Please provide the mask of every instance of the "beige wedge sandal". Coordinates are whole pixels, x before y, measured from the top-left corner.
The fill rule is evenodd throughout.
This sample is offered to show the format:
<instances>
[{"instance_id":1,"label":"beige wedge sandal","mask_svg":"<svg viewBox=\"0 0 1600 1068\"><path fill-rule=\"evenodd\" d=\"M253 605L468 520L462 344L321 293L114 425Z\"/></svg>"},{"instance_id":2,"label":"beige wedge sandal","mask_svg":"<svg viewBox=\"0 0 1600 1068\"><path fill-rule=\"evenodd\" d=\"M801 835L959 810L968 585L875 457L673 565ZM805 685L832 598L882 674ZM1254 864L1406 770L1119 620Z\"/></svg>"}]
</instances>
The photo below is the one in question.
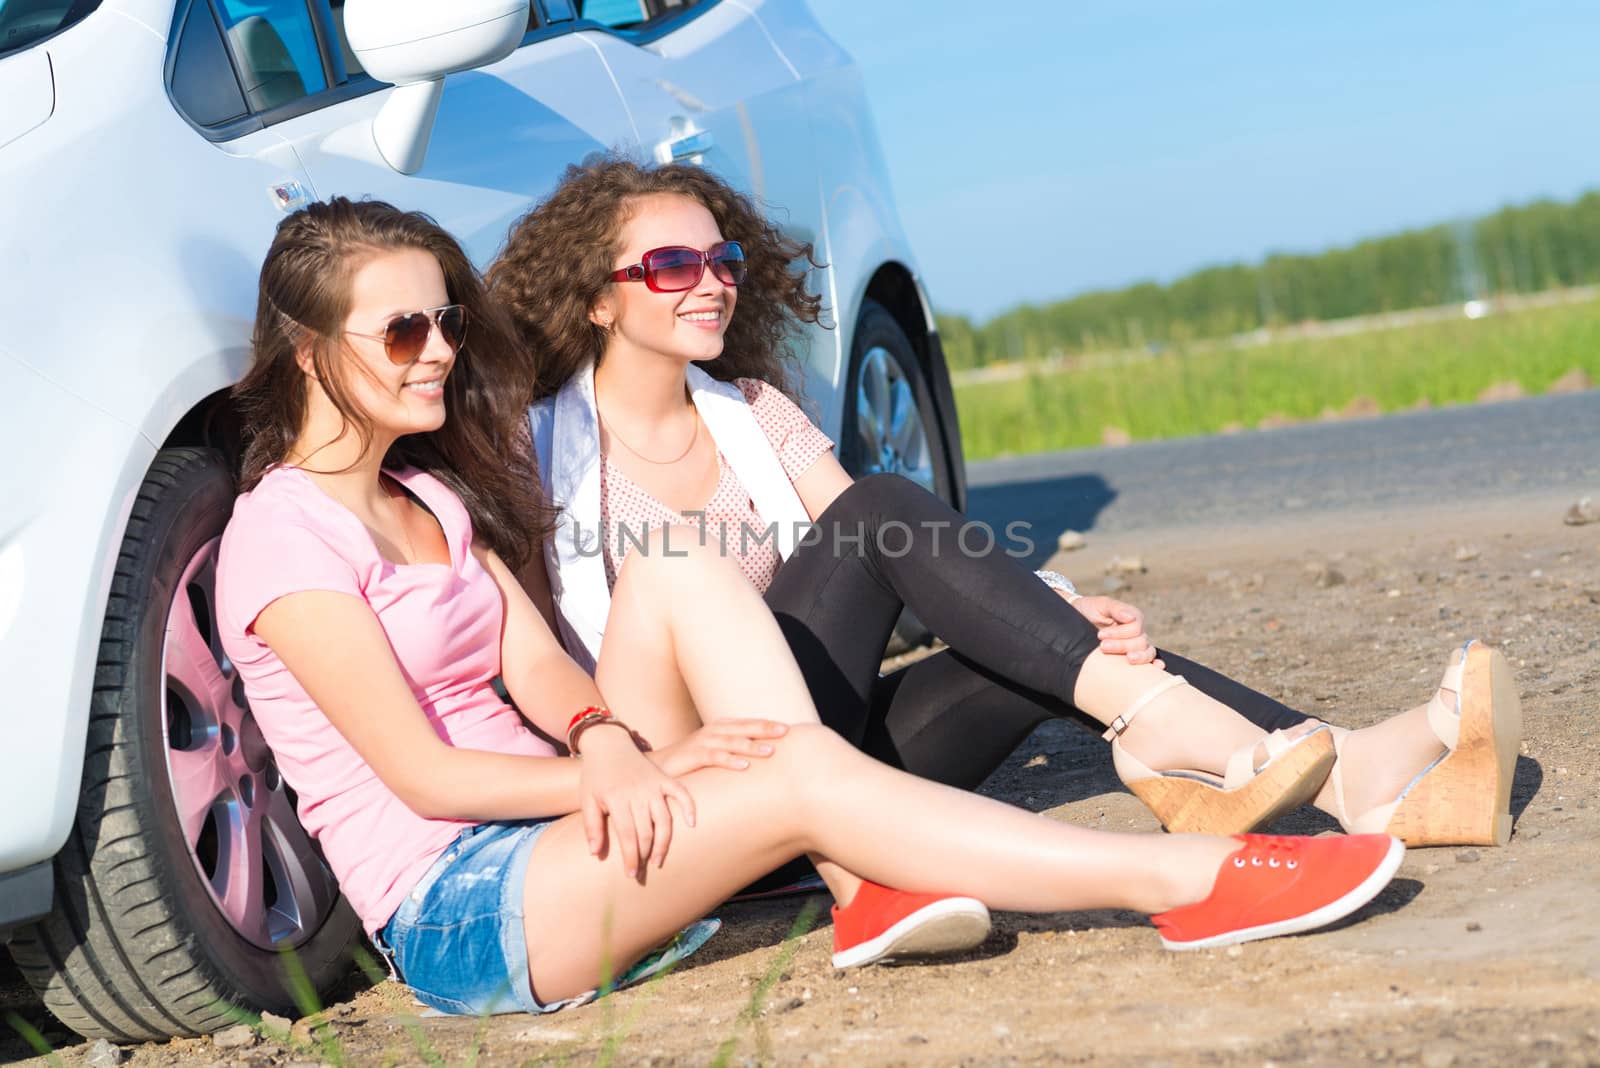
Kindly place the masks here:
<instances>
[{"instance_id":1,"label":"beige wedge sandal","mask_svg":"<svg viewBox=\"0 0 1600 1068\"><path fill-rule=\"evenodd\" d=\"M1332 772L1334 815L1349 834L1385 832L1400 838L1409 846L1505 845L1511 835L1510 792L1523 731L1520 701L1509 665L1502 654L1476 641L1469 641L1450 665L1428 706L1427 719L1446 751L1418 775L1395 800L1351 819L1346 809L1342 779L1338 763ZM1455 692L1454 708L1439 696L1438 689Z\"/></svg>"},{"instance_id":2,"label":"beige wedge sandal","mask_svg":"<svg viewBox=\"0 0 1600 1068\"><path fill-rule=\"evenodd\" d=\"M1126 751L1119 741L1138 713L1161 695L1187 682L1182 676L1173 676L1140 697L1127 712L1115 719L1102 737L1111 742L1114 767L1122 781L1157 817L1169 831L1233 835L1255 830L1314 797L1336 761L1335 747L1331 732L1323 724L1293 740L1277 731L1231 755L1223 776L1192 770L1154 771ZM1265 748L1266 761L1256 764L1256 750Z\"/></svg>"}]
</instances>

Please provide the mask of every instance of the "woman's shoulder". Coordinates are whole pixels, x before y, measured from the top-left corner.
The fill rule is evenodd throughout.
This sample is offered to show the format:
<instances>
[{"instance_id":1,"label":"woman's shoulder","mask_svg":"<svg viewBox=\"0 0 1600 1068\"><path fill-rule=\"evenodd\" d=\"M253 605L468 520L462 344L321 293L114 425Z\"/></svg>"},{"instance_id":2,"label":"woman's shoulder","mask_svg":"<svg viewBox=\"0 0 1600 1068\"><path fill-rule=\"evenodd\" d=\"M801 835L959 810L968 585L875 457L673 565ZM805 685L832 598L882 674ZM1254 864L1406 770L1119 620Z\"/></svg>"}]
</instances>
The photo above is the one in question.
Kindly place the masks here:
<instances>
[{"instance_id":1,"label":"woman's shoulder","mask_svg":"<svg viewBox=\"0 0 1600 1068\"><path fill-rule=\"evenodd\" d=\"M252 554L288 544L303 544L312 539L342 556L358 552L362 542L350 528L352 522L361 531L359 522L326 494L301 470L281 465L268 470L252 488L236 497L231 518L225 529L221 548L225 557L249 550Z\"/></svg>"},{"instance_id":2,"label":"woman's shoulder","mask_svg":"<svg viewBox=\"0 0 1600 1068\"><path fill-rule=\"evenodd\" d=\"M733 380L759 421L766 425L769 421L788 422L797 419L809 421L799 405L780 388L760 379L740 378Z\"/></svg>"}]
</instances>

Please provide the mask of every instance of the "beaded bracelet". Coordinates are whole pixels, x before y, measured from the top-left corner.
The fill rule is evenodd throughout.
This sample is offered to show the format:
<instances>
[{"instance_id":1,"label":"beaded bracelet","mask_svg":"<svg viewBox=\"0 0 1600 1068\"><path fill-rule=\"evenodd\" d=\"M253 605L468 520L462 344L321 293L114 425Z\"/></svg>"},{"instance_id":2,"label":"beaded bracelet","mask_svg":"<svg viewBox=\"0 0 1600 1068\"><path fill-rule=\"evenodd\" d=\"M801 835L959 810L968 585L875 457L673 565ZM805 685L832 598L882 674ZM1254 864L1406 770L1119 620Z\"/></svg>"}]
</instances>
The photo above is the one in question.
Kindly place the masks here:
<instances>
[{"instance_id":1,"label":"beaded bracelet","mask_svg":"<svg viewBox=\"0 0 1600 1068\"><path fill-rule=\"evenodd\" d=\"M621 726L620 722L616 721L610 710L601 706L589 706L577 713L570 722L567 731L567 745L570 752L575 756L579 754L578 741L585 732L594 725L608 722Z\"/></svg>"},{"instance_id":2,"label":"beaded bracelet","mask_svg":"<svg viewBox=\"0 0 1600 1068\"><path fill-rule=\"evenodd\" d=\"M1052 589L1065 593L1067 601L1070 605L1082 597L1072 582L1060 573L1050 570L1037 570L1034 574L1046 585Z\"/></svg>"}]
</instances>

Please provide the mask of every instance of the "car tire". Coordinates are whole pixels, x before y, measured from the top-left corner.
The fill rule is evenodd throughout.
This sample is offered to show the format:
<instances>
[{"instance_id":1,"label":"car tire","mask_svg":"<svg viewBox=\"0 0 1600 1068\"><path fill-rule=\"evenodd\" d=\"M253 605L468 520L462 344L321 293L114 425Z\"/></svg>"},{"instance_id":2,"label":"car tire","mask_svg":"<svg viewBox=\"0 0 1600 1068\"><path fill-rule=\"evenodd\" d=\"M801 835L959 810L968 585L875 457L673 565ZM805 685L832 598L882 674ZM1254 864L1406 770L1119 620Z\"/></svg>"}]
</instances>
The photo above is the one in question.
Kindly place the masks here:
<instances>
[{"instance_id":1,"label":"car tire","mask_svg":"<svg viewBox=\"0 0 1600 1068\"><path fill-rule=\"evenodd\" d=\"M117 561L102 631L75 825L54 861L55 905L50 916L17 932L9 948L20 969L61 1022L84 1036L127 1042L207 1033L238 1021L240 1010L290 1013L347 975L359 923L294 814L293 796L281 779L245 705L237 673L221 651L211 599L217 547L232 506L234 486L222 458L211 449L175 448L161 451L139 489Z\"/></svg>"},{"instance_id":2,"label":"car tire","mask_svg":"<svg viewBox=\"0 0 1600 1068\"><path fill-rule=\"evenodd\" d=\"M906 476L949 503L952 499L950 471L937 409L917 352L899 323L885 307L869 299L863 302L853 340L845 395L840 448L841 463L854 478L885 472ZM909 609L902 614L885 652L896 656L930 641L934 636Z\"/></svg>"}]
</instances>

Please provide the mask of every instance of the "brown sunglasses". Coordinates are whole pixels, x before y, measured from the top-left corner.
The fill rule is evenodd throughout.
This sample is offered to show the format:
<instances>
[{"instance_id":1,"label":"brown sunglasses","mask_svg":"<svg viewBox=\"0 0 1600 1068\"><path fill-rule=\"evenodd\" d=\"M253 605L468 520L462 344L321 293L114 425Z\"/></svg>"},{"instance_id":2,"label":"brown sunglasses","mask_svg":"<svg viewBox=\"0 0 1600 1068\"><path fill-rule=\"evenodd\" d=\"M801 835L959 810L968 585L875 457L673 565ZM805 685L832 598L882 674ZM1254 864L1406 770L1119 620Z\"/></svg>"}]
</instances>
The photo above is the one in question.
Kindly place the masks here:
<instances>
[{"instance_id":1,"label":"brown sunglasses","mask_svg":"<svg viewBox=\"0 0 1600 1068\"><path fill-rule=\"evenodd\" d=\"M370 334L347 330L346 334L383 341L388 361L397 366L409 365L421 357L436 324L441 336L453 353L459 353L465 339L468 323L468 312L462 304L450 304L395 316L387 322L382 334Z\"/></svg>"}]
</instances>

